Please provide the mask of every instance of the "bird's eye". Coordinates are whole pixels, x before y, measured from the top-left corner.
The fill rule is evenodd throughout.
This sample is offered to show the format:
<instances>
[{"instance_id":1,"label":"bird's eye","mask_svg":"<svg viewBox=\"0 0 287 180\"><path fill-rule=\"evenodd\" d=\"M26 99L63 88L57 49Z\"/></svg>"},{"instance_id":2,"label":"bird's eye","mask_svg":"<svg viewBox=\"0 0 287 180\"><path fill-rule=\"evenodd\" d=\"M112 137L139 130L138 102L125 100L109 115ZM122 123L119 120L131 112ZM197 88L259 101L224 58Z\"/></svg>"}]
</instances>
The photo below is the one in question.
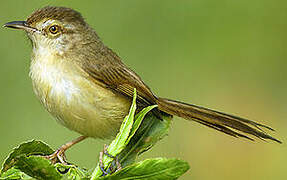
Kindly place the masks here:
<instances>
[{"instance_id":1,"label":"bird's eye","mask_svg":"<svg viewBox=\"0 0 287 180\"><path fill-rule=\"evenodd\" d=\"M54 25L50 27L49 30L52 34L57 34L58 33L60 29L59 26L55 25Z\"/></svg>"}]
</instances>

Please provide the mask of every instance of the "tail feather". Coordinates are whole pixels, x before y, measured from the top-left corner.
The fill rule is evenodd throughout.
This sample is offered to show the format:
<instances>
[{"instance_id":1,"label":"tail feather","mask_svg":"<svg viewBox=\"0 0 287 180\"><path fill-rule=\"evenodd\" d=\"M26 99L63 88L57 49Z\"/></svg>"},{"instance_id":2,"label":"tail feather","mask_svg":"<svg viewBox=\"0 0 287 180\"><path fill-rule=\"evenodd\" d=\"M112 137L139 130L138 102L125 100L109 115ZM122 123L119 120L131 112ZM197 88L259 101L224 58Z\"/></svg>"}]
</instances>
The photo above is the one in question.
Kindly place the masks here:
<instances>
[{"instance_id":1,"label":"tail feather","mask_svg":"<svg viewBox=\"0 0 287 180\"><path fill-rule=\"evenodd\" d=\"M274 131L273 129L267 126L257 123L253 121L220 112L212 110L202 107L194 105L184 103L172 100L161 98L159 98L157 103L160 110L169 114L177 116L184 118L188 120L192 120L199 123L217 130L229 135L236 137L243 137L250 140L254 140L247 135L249 134L261 139L269 139L280 143L282 142L267 134L263 129L264 128Z\"/></svg>"}]
</instances>

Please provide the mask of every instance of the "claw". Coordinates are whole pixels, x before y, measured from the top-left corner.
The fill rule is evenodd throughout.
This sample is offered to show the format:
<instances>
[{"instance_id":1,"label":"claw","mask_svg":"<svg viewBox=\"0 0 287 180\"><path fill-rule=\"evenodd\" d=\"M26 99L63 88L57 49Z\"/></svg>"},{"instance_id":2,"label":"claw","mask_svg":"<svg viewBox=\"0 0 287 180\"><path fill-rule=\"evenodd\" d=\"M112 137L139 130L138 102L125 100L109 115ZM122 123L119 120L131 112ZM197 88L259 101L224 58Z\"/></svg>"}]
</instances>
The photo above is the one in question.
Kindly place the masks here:
<instances>
[{"instance_id":1,"label":"claw","mask_svg":"<svg viewBox=\"0 0 287 180\"><path fill-rule=\"evenodd\" d=\"M59 162L65 165L68 165L66 156L65 155L65 151L74 145L78 143L87 138L86 136L81 136L76 139L74 139L74 140L63 145L57 150L52 154L47 156L45 156L43 157L49 160L54 164L58 162Z\"/></svg>"},{"instance_id":2,"label":"claw","mask_svg":"<svg viewBox=\"0 0 287 180\"><path fill-rule=\"evenodd\" d=\"M109 167L111 174L118 171L122 169L121 165L117 157L114 156L108 153L108 146L106 145L104 145L104 148L102 152L100 152L99 163L100 169L102 170L103 174L103 176L107 175L108 173L105 169L104 165L103 164L103 155L105 155L113 159L114 159L114 160L116 164L116 168L117 169L113 170L111 165L110 169Z\"/></svg>"},{"instance_id":3,"label":"claw","mask_svg":"<svg viewBox=\"0 0 287 180\"><path fill-rule=\"evenodd\" d=\"M103 158L104 152L102 152L104 151L100 152L99 161L99 166L102 172L103 172L103 176L109 175L108 174L108 173L105 169L103 162Z\"/></svg>"},{"instance_id":4,"label":"claw","mask_svg":"<svg viewBox=\"0 0 287 180\"><path fill-rule=\"evenodd\" d=\"M65 151L64 151L60 148L53 153L53 154L45 156L43 157L51 161L53 165L54 164L56 163L59 162L65 165L68 165L67 160L65 155Z\"/></svg>"}]
</instances>

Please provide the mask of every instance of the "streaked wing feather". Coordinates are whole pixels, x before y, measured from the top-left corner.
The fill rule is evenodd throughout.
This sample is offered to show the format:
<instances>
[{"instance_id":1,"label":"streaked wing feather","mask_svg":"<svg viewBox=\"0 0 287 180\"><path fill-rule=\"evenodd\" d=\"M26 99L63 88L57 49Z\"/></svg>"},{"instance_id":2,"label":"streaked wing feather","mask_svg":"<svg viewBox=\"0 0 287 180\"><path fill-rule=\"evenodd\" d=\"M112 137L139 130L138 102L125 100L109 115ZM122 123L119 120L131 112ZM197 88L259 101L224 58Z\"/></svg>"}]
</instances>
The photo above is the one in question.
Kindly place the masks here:
<instances>
[{"instance_id":1,"label":"streaked wing feather","mask_svg":"<svg viewBox=\"0 0 287 180\"><path fill-rule=\"evenodd\" d=\"M86 72L92 77L96 80L101 82L102 83L107 87L121 94L131 98L133 95L134 88L138 89L137 90L137 101L141 104L145 106L156 104L156 98L147 85L145 85L138 75L131 70L124 66L123 66L119 63L115 65L106 65L100 64L102 65L95 64L85 67Z\"/></svg>"}]
</instances>

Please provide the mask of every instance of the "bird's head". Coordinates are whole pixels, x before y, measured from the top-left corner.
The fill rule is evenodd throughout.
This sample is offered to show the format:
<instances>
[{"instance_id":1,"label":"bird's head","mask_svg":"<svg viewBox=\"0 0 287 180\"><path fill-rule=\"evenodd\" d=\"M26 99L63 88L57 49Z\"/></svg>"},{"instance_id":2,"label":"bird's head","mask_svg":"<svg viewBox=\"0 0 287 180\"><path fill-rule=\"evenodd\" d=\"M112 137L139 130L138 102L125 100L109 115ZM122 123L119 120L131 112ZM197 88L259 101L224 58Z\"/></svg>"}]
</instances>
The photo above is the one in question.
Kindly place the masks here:
<instances>
[{"instance_id":1,"label":"bird's head","mask_svg":"<svg viewBox=\"0 0 287 180\"><path fill-rule=\"evenodd\" d=\"M84 20L80 13L72 9L64 7L53 7L49 6L38 10L33 13L28 17L26 21L14 21L4 24L4 28L5 27L24 30L30 38L35 49L40 48L48 48L53 50L58 53L63 54L79 44L83 44L98 39L96 34L88 25Z\"/></svg>"}]
</instances>

